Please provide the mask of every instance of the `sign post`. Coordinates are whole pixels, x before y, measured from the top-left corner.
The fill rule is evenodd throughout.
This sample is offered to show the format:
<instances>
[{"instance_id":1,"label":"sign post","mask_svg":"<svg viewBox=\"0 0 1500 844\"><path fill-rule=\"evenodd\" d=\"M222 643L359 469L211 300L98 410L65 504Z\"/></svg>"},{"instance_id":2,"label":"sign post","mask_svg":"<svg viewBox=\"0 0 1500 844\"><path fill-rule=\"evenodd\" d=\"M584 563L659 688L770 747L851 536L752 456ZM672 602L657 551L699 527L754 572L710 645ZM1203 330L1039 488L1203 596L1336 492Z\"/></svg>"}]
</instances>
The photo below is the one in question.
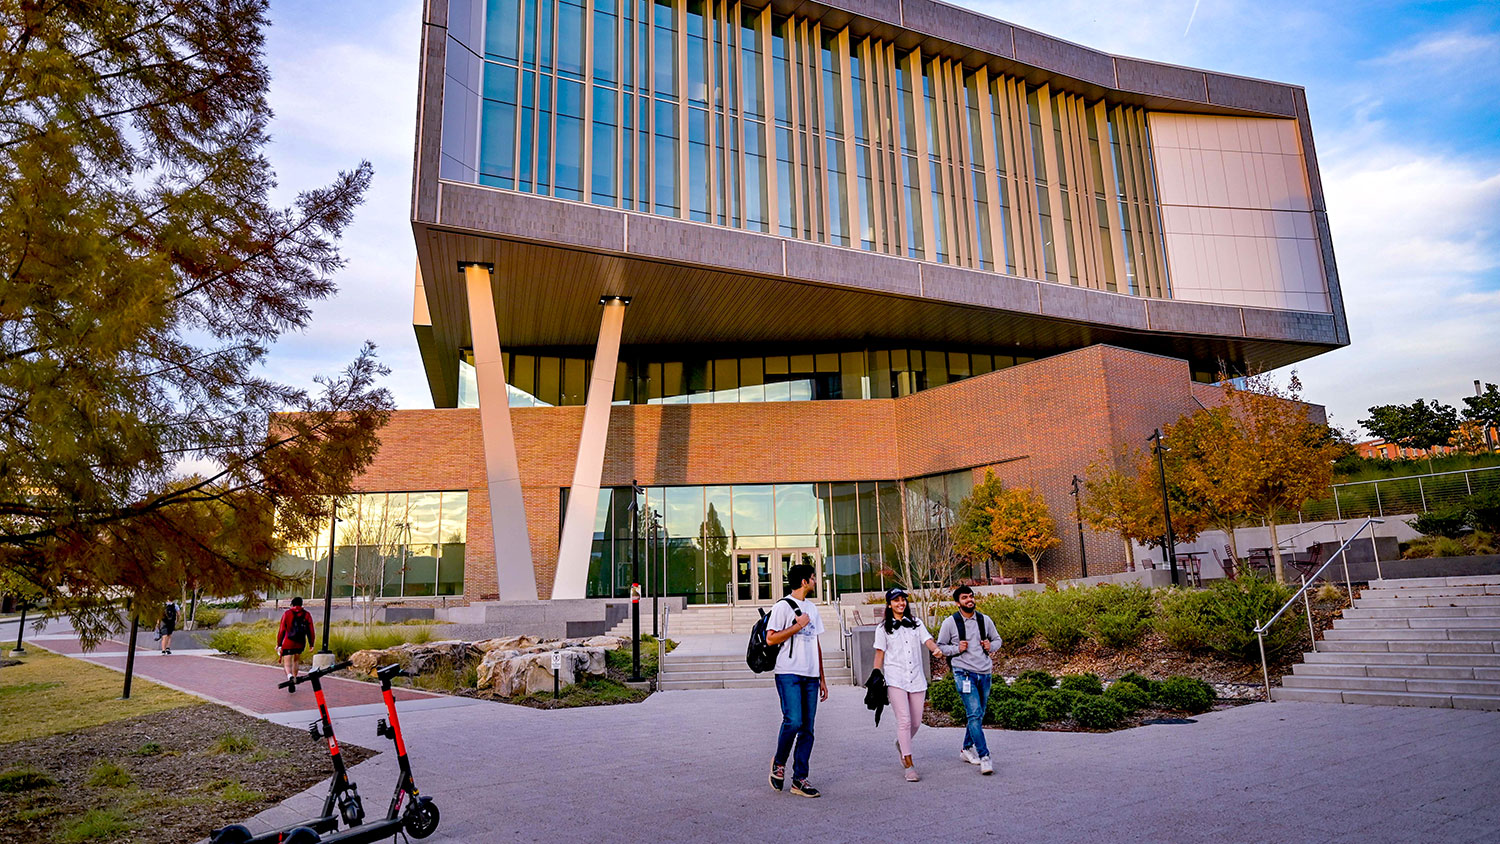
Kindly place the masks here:
<instances>
[{"instance_id":1,"label":"sign post","mask_svg":"<svg viewBox=\"0 0 1500 844\"><path fill-rule=\"evenodd\" d=\"M562 655L561 651L553 651L551 655L551 666L554 676L554 700L560 698L560 670L562 663Z\"/></svg>"}]
</instances>

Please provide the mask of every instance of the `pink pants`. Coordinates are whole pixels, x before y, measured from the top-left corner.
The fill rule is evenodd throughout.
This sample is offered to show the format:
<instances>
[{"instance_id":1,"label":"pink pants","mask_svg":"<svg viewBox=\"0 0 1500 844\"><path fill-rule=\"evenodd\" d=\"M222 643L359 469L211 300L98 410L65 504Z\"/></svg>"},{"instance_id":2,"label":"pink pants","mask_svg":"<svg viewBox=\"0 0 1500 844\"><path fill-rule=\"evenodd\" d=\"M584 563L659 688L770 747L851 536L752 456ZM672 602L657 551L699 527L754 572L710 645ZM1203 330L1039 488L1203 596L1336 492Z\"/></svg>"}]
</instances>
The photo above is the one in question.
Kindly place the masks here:
<instances>
[{"instance_id":1,"label":"pink pants","mask_svg":"<svg viewBox=\"0 0 1500 844\"><path fill-rule=\"evenodd\" d=\"M897 727L897 742L902 756L911 756L911 740L919 728L924 710L925 691L910 692L891 686L887 686L889 703L896 717Z\"/></svg>"}]
</instances>

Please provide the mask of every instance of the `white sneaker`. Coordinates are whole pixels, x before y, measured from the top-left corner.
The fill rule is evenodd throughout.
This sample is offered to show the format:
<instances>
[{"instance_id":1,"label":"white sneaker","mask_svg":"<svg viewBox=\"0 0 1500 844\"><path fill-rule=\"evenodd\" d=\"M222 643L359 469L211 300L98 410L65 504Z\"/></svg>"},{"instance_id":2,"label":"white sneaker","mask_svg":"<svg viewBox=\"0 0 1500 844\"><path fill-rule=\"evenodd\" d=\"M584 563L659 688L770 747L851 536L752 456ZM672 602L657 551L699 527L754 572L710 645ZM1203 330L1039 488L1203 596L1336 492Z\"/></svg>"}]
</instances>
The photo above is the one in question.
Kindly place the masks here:
<instances>
[{"instance_id":1,"label":"white sneaker","mask_svg":"<svg viewBox=\"0 0 1500 844\"><path fill-rule=\"evenodd\" d=\"M960 754L961 761L976 765L981 763L980 758L972 748L963 748Z\"/></svg>"},{"instance_id":2,"label":"white sneaker","mask_svg":"<svg viewBox=\"0 0 1500 844\"><path fill-rule=\"evenodd\" d=\"M989 756L984 756L979 761L980 769L980 773L984 775L989 775L993 773L993 767L991 759Z\"/></svg>"}]
</instances>

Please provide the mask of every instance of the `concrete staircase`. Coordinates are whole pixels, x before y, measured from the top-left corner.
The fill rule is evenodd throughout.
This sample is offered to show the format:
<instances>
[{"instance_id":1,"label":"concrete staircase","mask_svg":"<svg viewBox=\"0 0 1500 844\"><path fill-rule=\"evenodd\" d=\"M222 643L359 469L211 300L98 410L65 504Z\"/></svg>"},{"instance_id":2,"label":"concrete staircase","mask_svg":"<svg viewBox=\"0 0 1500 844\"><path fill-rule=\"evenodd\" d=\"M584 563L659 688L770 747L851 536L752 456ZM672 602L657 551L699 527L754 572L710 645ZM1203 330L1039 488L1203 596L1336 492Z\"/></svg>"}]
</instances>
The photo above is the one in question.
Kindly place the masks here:
<instances>
[{"instance_id":1,"label":"concrete staircase","mask_svg":"<svg viewBox=\"0 0 1500 844\"><path fill-rule=\"evenodd\" d=\"M1500 710L1500 575L1373 581L1316 644L1315 648L1272 695L1279 700Z\"/></svg>"},{"instance_id":2,"label":"concrete staircase","mask_svg":"<svg viewBox=\"0 0 1500 844\"><path fill-rule=\"evenodd\" d=\"M749 630L759 618L758 607L719 607L693 607L671 612L668 624L668 636L674 639L683 636L714 634L745 633L748 637ZM611 629L607 635L625 637L631 636L631 622L628 615ZM642 628L645 633L650 633L650 619L649 604L642 603ZM833 621L831 617L823 619L826 627ZM820 604L820 611L828 612Z\"/></svg>"},{"instance_id":3,"label":"concrete staircase","mask_svg":"<svg viewBox=\"0 0 1500 844\"><path fill-rule=\"evenodd\" d=\"M774 674L768 673L758 675L750 671L745 661L743 647L739 654L668 654L658 676L658 688L664 690L775 687ZM830 685L852 685L847 658L843 652L824 647L824 673Z\"/></svg>"}]
</instances>

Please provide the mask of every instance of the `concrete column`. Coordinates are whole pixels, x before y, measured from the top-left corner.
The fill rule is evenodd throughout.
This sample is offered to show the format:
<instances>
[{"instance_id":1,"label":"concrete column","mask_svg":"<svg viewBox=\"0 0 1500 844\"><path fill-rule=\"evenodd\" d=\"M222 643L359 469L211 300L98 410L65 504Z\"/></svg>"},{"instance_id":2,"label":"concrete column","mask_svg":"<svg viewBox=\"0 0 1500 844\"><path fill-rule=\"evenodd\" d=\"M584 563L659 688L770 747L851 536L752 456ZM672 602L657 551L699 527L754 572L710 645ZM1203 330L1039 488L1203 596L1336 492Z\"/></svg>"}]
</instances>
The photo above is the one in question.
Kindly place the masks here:
<instances>
[{"instance_id":1,"label":"concrete column","mask_svg":"<svg viewBox=\"0 0 1500 844\"><path fill-rule=\"evenodd\" d=\"M579 599L585 597L594 527L624 314L629 298L611 296L601 299L604 309L588 391L577 459L560 541L558 561L551 599Z\"/></svg>"},{"instance_id":2,"label":"concrete column","mask_svg":"<svg viewBox=\"0 0 1500 844\"><path fill-rule=\"evenodd\" d=\"M496 567L497 589L501 600L536 600L538 596L521 485L491 283L492 266L471 263L459 265L464 274L471 327Z\"/></svg>"}]
</instances>

